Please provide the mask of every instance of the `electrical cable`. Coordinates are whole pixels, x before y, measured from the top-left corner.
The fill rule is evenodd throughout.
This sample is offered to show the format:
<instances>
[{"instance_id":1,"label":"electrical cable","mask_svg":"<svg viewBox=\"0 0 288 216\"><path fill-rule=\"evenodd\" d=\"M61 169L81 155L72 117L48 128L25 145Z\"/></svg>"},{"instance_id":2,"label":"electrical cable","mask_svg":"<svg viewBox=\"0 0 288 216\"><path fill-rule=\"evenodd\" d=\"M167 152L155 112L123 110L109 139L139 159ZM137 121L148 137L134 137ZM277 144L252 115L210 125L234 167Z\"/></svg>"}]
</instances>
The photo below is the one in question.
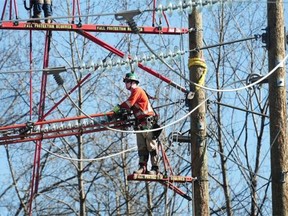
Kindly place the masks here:
<instances>
[{"instance_id":1,"label":"electrical cable","mask_svg":"<svg viewBox=\"0 0 288 216\"><path fill-rule=\"evenodd\" d=\"M258 80L258 82L253 83L254 85L258 83L259 82L268 77L268 75L266 75L264 79L264 77L262 79ZM276 69L275 70L277 69L280 64L281 64L286 60L287 56L286 56L284 60L278 64ZM102 14L102 16L109 15L115 15L113 14ZM201 87L205 89L209 90L209 89L199 85L199 87ZM115 131L126 132L128 131L117 130ZM271 73L275 72L272 69ZM243 88L238 88L238 90L241 89L245 89ZM247 85L250 87L251 86L253 86L252 84L251 85ZM164 63L166 66L171 67L169 66ZM196 83L192 83L195 84L197 87L197 84ZM144 131L138 131L139 133ZM116 129L110 128L113 130L114 130ZM236 91L235 89L232 91ZM82 111L81 111L82 113L84 112ZM135 133L135 131L132 132ZM225 90L220 90L223 91ZM176 123L178 122L177 120ZM241 2L243 2L242 0ZM91 16L93 16L92 14ZM75 17L74 15L73 17ZM270 74L269 72L268 74ZM246 89L247 87L246 85ZM218 89L217 91L219 91ZM109 128L108 126L107 128ZM152 129L151 131L153 131Z\"/></svg>"},{"instance_id":2,"label":"electrical cable","mask_svg":"<svg viewBox=\"0 0 288 216\"><path fill-rule=\"evenodd\" d=\"M56 157L67 160L81 162L87 162L98 161L113 157L135 150L137 148L136 146L129 149L125 150L115 153L101 157L97 158L87 159L79 159L70 157L66 157L52 152L42 146L40 147L46 152L50 154L55 156Z\"/></svg>"},{"instance_id":3,"label":"electrical cable","mask_svg":"<svg viewBox=\"0 0 288 216\"><path fill-rule=\"evenodd\" d=\"M268 181L270 180L252 171L251 170L251 169L246 168L241 164L239 163L234 160L230 159L230 157L211 147L207 147L218 153L219 154L223 155L225 158L231 161L243 169L249 171L249 173L255 175L253 176L257 176L267 181ZM281 131L279 131L272 143L271 147L269 148L271 149L275 142L280 132ZM269 150L268 150L259 166L260 167L264 161L268 154Z\"/></svg>"},{"instance_id":4,"label":"electrical cable","mask_svg":"<svg viewBox=\"0 0 288 216\"><path fill-rule=\"evenodd\" d=\"M102 124L103 126L109 130L119 132L133 133L137 133L150 132L155 131L169 127L169 126L177 123L183 119L187 117L200 106L208 100L210 98L206 98L206 100L205 100L194 109L190 111L190 112L179 119L171 123L161 127L158 129L145 130L139 131L134 131L120 130L108 127ZM87 114L80 108L77 105L72 99L63 85L63 82L62 85L61 85L68 96L70 100L77 109L82 113L89 118L93 120L93 118ZM101 124L100 122L99 124ZM91 160L90 158L89 160Z\"/></svg>"},{"instance_id":5,"label":"electrical cable","mask_svg":"<svg viewBox=\"0 0 288 216\"><path fill-rule=\"evenodd\" d=\"M97 124L101 125L107 129L113 131L117 132L132 133L137 133L152 132L164 129L181 121L186 118L190 115L206 102L209 98L208 96L206 99L199 104L193 109L189 112L180 118L176 120L175 121L168 124L155 129L143 130L139 130L133 131L135 130L130 131L126 130L122 130L109 127L103 124L97 122ZM88 118L94 121L94 119L89 115L82 110L72 99L63 85L62 86L68 97L74 106L84 115Z\"/></svg>"},{"instance_id":6,"label":"electrical cable","mask_svg":"<svg viewBox=\"0 0 288 216\"><path fill-rule=\"evenodd\" d=\"M120 12L114 13L116 12L112 12L110 13L104 13L83 15L65 16L52 16L51 18L52 20L63 19L82 18L94 17L113 16L117 15ZM263 0L263 2L260 0L254 0L256 1L248 0L235 0L233 1L229 1L229 4L238 3L263 3L267 4L268 2L269 4L276 3L274 4L279 3L276 1L270 1L272 0L265 1ZM157 9L146 9L139 11L142 13L159 11L159 8L155 8ZM22 21L31 21L33 19L10 19L12 20L4 20L7 21L17 22ZM33 18L34 21L39 20L45 20L45 18ZM228 3L227 1L225 2L219 1L218 3L223 3L222 4ZM284 3L288 3L288 1L281 1ZM218 2L213 2L214 4L218 4L216 3ZM206 4L209 4L208 0ZM206 5L202 3L202 5L203 5L205 6ZM2 21L4 21L3 19Z\"/></svg>"},{"instance_id":7,"label":"electrical cable","mask_svg":"<svg viewBox=\"0 0 288 216\"><path fill-rule=\"evenodd\" d=\"M227 156L223 153L222 153L216 149L212 148L214 147L209 147L208 145L208 148L214 151L223 156L228 160L235 164L239 167L240 167L245 170L248 171L256 176L258 176L258 177L263 179L267 181L268 181L270 180L265 177L253 172L249 169L245 167L241 164Z\"/></svg>"},{"instance_id":8,"label":"electrical cable","mask_svg":"<svg viewBox=\"0 0 288 216\"><path fill-rule=\"evenodd\" d=\"M246 85L245 86L233 89L215 89L207 87L191 81L184 77L175 70L166 62L158 55L153 50L144 39L140 33L137 33L140 39L148 49L151 53L152 53L165 65L172 71L184 79L191 84L192 84L200 88L211 91L220 92L231 92L238 91L253 87L267 78L272 74L280 67L285 63L288 57L288 55L285 56L283 60L279 63L268 73L264 76L258 80L250 84Z\"/></svg>"},{"instance_id":9,"label":"electrical cable","mask_svg":"<svg viewBox=\"0 0 288 216\"><path fill-rule=\"evenodd\" d=\"M118 13L101 13L103 14L98 14L82 15L66 16L50 16L52 17L48 19L55 20L60 19L64 19L81 18L97 17L106 16L114 16ZM6 21L17 22L21 21L20 22L24 21L22 22L33 21L31 20L36 21L41 21L46 19L48 18L31 18L27 19L21 19L1 20L0 25L1 23L1 22Z\"/></svg>"},{"instance_id":10,"label":"electrical cable","mask_svg":"<svg viewBox=\"0 0 288 216\"><path fill-rule=\"evenodd\" d=\"M176 73L179 77L182 77L185 81L190 83L201 88L212 91L220 92L224 92L239 91L248 88L250 88L260 83L268 77L282 64L286 61L288 54L284 59L284 60L279 63L276 67L267 74L258 80L252 83L239 88L233 89L215 89L203 86L204 85L200 85L189 80L184 77L171 67L171 66L155 53L143 38L140 34L137 35L139 35L143 42L152 53L163 63L171 70ZM1 72L0 73L13 73L26 72L30 72L30 70L17 70L19 71ZM253 37L244 39L236 40L237 43L239 41L244 41L252 38ZM38 72L45 71L45 69L44 69L38 69L33 71L40 71ZM79 69L79 67L72 67L70 68L66 68L69 69ZM227 44L234 43L235 41L234 42L230 42L224 43L222 44ZM214 45L210 46L206 46L208 47L212 47L217 46L219 45ZM54 70L53 68L49 69L49 70L53 71ZM205 48L204 46L203 50Z\"/></svg>"}]
</instances>

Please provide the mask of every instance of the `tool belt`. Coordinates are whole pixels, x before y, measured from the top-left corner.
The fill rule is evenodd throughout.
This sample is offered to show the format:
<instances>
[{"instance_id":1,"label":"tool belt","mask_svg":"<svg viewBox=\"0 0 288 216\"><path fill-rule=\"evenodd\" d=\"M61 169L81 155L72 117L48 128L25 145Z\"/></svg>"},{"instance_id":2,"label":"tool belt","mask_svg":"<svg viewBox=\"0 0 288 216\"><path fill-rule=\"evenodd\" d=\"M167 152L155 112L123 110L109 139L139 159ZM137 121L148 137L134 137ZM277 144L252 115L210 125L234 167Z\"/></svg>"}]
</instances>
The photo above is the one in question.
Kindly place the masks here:
<instances>
[{"instance_id":1,"label":"tool belt","mask_svg":"<svg viewBox=\"0 0 288 216\"><path fill-rule=\"evenodd\" d=\"M151 129L156 122L156 120L154 116L149 116L144 118L138 119L136 119L136 125L135 130L144 130Z\"/></svg>"},{"instance_id":2,"label":"tool belt","mask_svg":"<svg viewBox=\"0 0 288 216\"><path fill-rule=\"evenodd\" d=\"M133 129L138 130L143 130L156 129L160 128L160 125L157 124L158 119L157 116L150 116L148 117L136 120L136 127ZM160 130L153 131L153 139L156 140L160 135L162 131L162 129L158 129Z\"/></svg>"}]
</instances>

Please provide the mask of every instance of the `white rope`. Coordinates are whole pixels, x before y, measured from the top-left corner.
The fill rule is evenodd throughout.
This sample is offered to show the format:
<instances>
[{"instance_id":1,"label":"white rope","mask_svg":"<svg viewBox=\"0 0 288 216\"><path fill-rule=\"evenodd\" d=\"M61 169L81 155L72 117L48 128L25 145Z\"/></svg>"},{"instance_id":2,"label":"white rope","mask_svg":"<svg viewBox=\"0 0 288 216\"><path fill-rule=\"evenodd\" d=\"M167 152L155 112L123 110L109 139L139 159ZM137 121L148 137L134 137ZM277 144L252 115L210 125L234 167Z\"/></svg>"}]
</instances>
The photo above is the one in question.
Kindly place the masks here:
<instances>
[{"instance_id":1,"label":"white rope","mask_svg":"<svg viewBox=\"0 0 288 216\"><path fill-rule=\"evenodd\" d=\"M54 155L56 157L63 159L72 161L85 162L90 162L103 160L109 158L114 157L118 155L123 154L125 153L133 150L137 148L135 147L131 148L126 150L124 150L120 152L116 153L101 157L97 158L89 159L81 159L69 157L62 156L58 154L52 152L45 148L41 147L43 150L50 154Z\"/></svg>"}]
</instances>

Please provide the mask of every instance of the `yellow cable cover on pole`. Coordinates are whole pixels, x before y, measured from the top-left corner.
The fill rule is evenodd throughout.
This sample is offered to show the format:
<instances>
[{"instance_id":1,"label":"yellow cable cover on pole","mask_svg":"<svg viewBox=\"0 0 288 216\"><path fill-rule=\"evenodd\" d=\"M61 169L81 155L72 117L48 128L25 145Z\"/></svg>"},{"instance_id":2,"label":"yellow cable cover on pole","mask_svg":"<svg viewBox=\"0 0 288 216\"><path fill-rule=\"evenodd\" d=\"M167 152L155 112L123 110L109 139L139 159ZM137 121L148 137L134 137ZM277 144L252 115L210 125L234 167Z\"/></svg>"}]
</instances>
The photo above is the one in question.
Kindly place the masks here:
<instances>
[{"instance_id":1,"label":"yellow cable cover on pole","mask_svg":"<svg viewBox=\"0 0 288 216\"><path fill-rule=\"evenodd\" d=\"M188 67L189 69L194 66L199 66L203 68L204 70L202 75L198 81L198 83L196 84L203 86L205 81L205 77L207 72L207 66L204 60L200 58L189 58ZM197 91L200 87L199 86L195 86L195 90Z\"/></svg>"}]
</instances>

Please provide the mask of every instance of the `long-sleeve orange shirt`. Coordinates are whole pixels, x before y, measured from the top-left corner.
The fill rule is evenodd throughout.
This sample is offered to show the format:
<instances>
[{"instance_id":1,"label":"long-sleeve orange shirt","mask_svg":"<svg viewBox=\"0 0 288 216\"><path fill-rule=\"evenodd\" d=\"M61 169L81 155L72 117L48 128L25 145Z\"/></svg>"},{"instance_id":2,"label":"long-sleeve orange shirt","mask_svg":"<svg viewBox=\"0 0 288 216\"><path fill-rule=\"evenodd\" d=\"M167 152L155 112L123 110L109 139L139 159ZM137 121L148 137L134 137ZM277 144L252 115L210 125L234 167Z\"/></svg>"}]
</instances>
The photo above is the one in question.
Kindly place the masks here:
<instances>
[{"instance_id":1,"label":"long-sleeve orange shirt","mask_svg":"<svg viewBox=\"0 0 288 216\"><path fill-rule=\"evenodd\" d=\"M132 110L134 115L137 119L141 119L146 117L149 116L155 116L155 114L150 103L147 95L145 91L141 88L137 86L136 88L132 89L131 90L131 94L129 98L121 104L120 103L120 107L126 109L130 109Z\"/></svg>"}]
</instances>

